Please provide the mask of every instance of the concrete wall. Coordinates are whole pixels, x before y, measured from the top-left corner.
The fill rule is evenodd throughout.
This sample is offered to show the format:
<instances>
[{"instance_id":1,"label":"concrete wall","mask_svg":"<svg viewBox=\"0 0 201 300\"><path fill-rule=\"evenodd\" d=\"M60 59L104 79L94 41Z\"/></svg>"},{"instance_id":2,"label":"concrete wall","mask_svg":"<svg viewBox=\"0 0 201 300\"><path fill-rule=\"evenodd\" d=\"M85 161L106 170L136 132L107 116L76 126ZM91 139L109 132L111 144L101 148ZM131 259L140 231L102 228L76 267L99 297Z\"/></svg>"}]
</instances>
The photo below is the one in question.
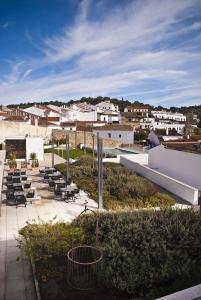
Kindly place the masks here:
<instances>
[{"instance_id":1,"label":"concrete wall","mask_svg":"<svg viewBox=\"0 0 201 300\"><path fill-rule=\"evenodd\" d=\"M35 126L21 122L16 122L0 121L0 143L4 142L5 138L8 137L24 136L28 134L28 135L33 136L43 136L44 139L49 139L51 136L52 129L51 128L41 127Z\"/></svg>"},{"instance_id":2,"label":"concrete wall","mask_svg":"<svg viewBox=\"0 0 201 300\"><path fill-rule=\"evenodd\" d=\"M161 173L156 170L150 169L148 166L137 163L130 158L129 158L125 156L120 156L120 163L122 164L129 169L134 171L142 176L146 177L146 178L176 195L189 202L195 206L198 202L198 189L197 189L182 182L174 179ZM138 156L139 154L135 155Z\"/></svg>"},{"instance_id":3,"label":"concrete wall","mask_svg":"<svg viewBox=\"0 0 201 300\"><path fill-rule=\"evenodd\" d=\"M201 190L201 155L197 154L180 151L173 150L164 148L163 144L150 150L149 151L149 159L148 166L153 169L157 169L158 171L185 183L198 189Z\"/></svg>"},{"instance_id":4,"label":"concrete wall","mask_svg":"<svg viewBox=\"0 0 201 300\"><path fill-rule=\"evenodd\" d=\"M43 161L44 159L44 142L42 137L29 137L27 138L26 139L26 160L29 161L31 152L32 153L36 153L37 157L37 158L39 161Z\"/></svg>"}]
</instances>

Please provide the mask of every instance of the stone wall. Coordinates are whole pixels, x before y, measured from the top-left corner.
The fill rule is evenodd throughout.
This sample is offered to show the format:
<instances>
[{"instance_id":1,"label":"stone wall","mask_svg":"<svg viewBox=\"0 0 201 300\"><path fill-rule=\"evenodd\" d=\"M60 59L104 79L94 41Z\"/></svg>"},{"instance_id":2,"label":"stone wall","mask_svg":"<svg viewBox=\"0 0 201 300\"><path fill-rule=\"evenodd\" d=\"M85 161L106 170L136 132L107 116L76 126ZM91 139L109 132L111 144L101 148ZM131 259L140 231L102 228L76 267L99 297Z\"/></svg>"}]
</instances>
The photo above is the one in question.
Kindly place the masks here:
<instances>
[{"instance_id":1,"label":"stone wall","mask_svg":"<svg viewBox=\"0 0 201 300\"><path fill-rule=\"evenodd\" d=\"M82 144L84 144L84 134L86 134L86 147L92 147L93 143L92 134L91 132L77 131L77 145ZM59 141L60 140L65 140L66 138L66 131L64 130L59 130L55 129L54 131L53 129L53 138L55 142ZM109 139L103 139L103 144L104 148L113 148L118 147L122 144L120 142ZM69 137L70 147L75 147L76 142L76 138L75 137L76 133L73 131L69 131ZM97 147L97 143L96 138L94 140L95 144L95 148Z\"/></svg>"}]
</instances>

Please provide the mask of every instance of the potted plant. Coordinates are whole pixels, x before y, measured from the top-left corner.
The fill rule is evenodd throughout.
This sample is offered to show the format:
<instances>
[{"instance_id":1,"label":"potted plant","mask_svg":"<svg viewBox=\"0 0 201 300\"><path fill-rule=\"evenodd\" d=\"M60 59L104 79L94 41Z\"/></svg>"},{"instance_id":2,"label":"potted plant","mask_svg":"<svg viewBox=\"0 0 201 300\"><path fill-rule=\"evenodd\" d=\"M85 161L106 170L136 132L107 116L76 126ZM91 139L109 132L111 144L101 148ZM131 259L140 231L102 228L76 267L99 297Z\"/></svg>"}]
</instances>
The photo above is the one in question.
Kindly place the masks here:
<instances>
[{"instance_id":1,"label":"potted plant","mask_svg":"<svg viewBox=\"0 0 201 300\"><path fill-rule=\"evenodd\" d=\"M34 168L39 166L39 164L36 153L34 152L33 151L30 155L31 163L32 167Z\"/></svg>"},{"instance_id":2,"label":"potted plant","mask_svg":"<svg viewBox=\"0 0 201 300\"><path fill-rule=\"evenodd\" d=\"M8 166L9 164L10 169L12 169L13 167L13 169L17 167L16 156L13 152L11 152L8 157L9 157Z\"/></svg>"}]
</instances>

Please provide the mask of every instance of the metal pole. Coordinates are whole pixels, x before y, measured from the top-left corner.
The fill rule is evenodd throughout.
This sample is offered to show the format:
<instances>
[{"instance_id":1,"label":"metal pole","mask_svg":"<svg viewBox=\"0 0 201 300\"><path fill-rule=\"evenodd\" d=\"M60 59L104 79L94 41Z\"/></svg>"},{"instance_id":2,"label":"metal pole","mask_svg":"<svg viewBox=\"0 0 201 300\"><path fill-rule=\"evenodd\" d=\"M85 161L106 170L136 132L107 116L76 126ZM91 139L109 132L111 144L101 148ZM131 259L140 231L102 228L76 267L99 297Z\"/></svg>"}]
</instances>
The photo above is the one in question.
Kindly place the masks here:
<instances>
[{"instance_id":1,"label":"metal pole","mask_svg":"<svg viewBox=\"0 0 201 300\"><path fill-rule=\"evenodd\" d=\"M70 160L69 145L69 133L67 130L66 135L66 184L67 186L70 178L70 163L69 159Z\"/></svg>"},{"instance_id":2,"label":"metal pole","mask_svg":"<svg viewBox=\"0 0 201 300\"><path fill-rule=\"evenodd\" d=\"M75 131L75 149L77 149L77 128Z\"/></svg>"},{"instance_id":3,"label":"metal pole","mask_svg":"<svg viewBox=\"0 0 201 300\"><path fill-rule=\"evenodd\" d=\"M86 156L86 131L84 129L84 153Z\"/></svg>"},{"instance_id":4,"label":"metal pole","mask_svg":"<svg viewBox=\"0 0 201 300\"><path fill-rule=\"evenodd\" d=\"M103 141L100 137L99 139L99 135L97 136L98 148L98 208L101 209L103 208Z\"/></svg>"},{"instance_id":5,"label":"metal pole","mask_svg":"<svg viewBox=\"0 0 201 300\"><path fill-rule=\"evenodd\" d=\"M95 148L94 150L95 146L95 144L94 137L95 139L94 134L92 134L92 158L93 156L92 160L93 159L92 163L93 163L92 167L94 171L95 165Z\"/></svg>"},{"instance_id":6,"label":"metal pole","mask_svg":"<svg viewBox=\"0 0 201 300\"><path fill-rule=\"evenodd\" d=\"M52 136L52 168L54 168L54 144L53 133Z\"/></svg>"}]
</instances>

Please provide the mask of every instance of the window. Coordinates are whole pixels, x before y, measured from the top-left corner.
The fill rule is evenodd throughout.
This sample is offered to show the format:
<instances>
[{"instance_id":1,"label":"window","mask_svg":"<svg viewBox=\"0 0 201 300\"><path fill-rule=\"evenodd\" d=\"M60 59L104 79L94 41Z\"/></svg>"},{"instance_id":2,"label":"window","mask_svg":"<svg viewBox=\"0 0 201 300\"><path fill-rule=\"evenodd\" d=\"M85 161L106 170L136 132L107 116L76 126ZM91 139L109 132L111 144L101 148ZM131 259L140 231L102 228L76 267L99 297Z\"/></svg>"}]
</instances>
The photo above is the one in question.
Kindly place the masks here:
<instances>
[{"instance_id":1,"label":"window","mask_svg":"<svg viewBox=\"0 0 201 300\"><path fill-rule=\"evenodd\" d=\"M111 133L108 133L108 138L111 138Z\"/></svg>"},{"instance_id":2,"label":"window","mask_svg":"<svg viewBox=\"0 0 201 300\"><path fill-rule=\"evenodd\" d=\"M119 134L119 138L123 137L121 136L123 135Z\"/></svg>"}]
</instances>

